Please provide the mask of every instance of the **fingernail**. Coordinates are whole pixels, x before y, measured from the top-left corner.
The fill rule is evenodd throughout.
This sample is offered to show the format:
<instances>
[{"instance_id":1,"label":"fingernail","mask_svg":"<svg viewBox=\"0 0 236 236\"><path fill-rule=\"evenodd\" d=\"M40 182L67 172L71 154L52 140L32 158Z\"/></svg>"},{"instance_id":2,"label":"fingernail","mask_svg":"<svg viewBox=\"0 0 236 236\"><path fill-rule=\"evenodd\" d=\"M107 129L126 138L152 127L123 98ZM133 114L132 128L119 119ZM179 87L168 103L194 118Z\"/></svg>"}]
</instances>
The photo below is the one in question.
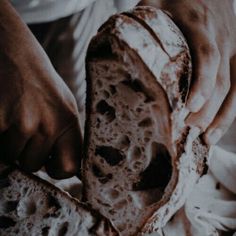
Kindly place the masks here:
<instances>
[{"instance_id":1,"label":"fingernail","mask_svg":"<svg viewBox=\"0 0 236 236\"><path fill-rule=\"evenodd\" d=\"M189 102L187 105L188 109L192 112L198 112L201 108L203 105L205 101L205 99L201 94L197 94L199 95L194 96Z\"/></svg>"},{"instance_id":2,"label":"fingernail","mask_svg":"<svg viewBox=\"0 0 236 236\"><path fill-rule=\"evenodd\" d=\"M208 131L207 135L206 133L206 139L208 140L206 140L209 144L213 145L217 143L221 137L222 135L222 131L219 129L216 129Z\"/></svg>"}]
</instances>

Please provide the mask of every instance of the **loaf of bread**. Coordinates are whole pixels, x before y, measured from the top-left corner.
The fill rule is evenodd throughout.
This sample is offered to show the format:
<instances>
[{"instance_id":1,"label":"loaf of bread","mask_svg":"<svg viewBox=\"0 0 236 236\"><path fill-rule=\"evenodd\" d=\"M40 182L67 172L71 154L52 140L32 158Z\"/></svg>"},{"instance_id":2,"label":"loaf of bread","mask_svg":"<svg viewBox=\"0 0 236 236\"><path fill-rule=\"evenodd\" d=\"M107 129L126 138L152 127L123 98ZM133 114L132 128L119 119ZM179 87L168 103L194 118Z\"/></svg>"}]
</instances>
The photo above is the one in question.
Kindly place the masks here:
<instances>
[{"instance_id":1,"label":"loaf of bread","mask_svg":"<svg viewBox=\"0 0 236 236\"><path fill-rule=\"evenodd\" d=\"M86 205L81 203L76 200L47 182L42 180L35 176L26 174L16 168L10 168L0 164L0 235L3 236L58 236L84 236L88 235L95 236L101 236L108 235L113 236L118 235L108 220L95 211L90 209Z\"/></svg>"},{"instance_id":2,"label":"loaf of bread","mask_svg":"<svg viewBox=\"0 0 236 236\"><path fill-rule=\"evenodd\" d=\"M166 13L150 7L137 7L133 11L113 16L100 28L98 33L92 40L89 47L86 60L87 80L87 99L86 104L87 116L85 134L85 156L83 162L83 177L84 187L83 194L84 200L112 221L117 230L124 236L151 233L160 230L179 208L183 205L185 200L203 171L208 150L199 137L199 129L195 127L188 127L184 121L188 114L185 105L190 85L191 71L191 59L188 47L183 35Z\"/></svg>"}]
</instances>

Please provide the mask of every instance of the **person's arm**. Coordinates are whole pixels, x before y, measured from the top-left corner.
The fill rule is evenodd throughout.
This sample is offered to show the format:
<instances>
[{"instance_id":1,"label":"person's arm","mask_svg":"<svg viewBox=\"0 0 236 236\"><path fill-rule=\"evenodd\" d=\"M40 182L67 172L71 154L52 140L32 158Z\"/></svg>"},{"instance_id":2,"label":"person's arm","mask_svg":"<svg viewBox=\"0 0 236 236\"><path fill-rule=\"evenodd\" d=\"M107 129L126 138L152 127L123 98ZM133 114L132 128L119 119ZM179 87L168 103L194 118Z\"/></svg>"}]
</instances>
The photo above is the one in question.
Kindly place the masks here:
<instances>
[{"instance_id":1,"label":"person's arm","mask_svg":"<svg viewBox=\"0 0 236 236\"><path fill-rule=\"evenodd\" d=\"M204 138L207 143L214 144L218 141L231 125L236 116L236 28L235 24L236 20L232 0L177 0L173 1L167 0L143 0L139 5L153 5L168 12L185 36L189 45L191 52L193 64L193 77L190 94L188 99L187 106L192 113L187 120L190 125L195 124L199 126L204 133Z\"/></svg>"},{"instance_id":2,"label":"person's arm","mask_svg":"<svg viewBox=\"0 0 236 236\"><path fill-rule=\"evenodd\" d=\"M17 161L22 168L28 171L36 171L45 165L48 172L53 178L64 178L72 176L78 171L80 162L81 140L78 118L78 112L75 100L71 92L56 72L50 62L47 56L37 41L11 5L8 0L1 0L0 3L0 160L10 162Z\"/></svg>"}]
</instances>

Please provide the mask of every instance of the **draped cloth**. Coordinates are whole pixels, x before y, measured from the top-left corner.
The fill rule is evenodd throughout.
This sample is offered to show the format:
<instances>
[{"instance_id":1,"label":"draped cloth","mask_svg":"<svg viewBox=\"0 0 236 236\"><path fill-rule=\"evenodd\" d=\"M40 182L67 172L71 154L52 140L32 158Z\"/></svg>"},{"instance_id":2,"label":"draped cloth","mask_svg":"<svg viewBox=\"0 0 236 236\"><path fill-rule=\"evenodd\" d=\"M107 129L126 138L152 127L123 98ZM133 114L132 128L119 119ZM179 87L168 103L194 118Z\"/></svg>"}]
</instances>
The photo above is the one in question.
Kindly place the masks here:
<instances>
[{"instance_id":1,"label":"draped cloth","mask_svg":"<svg viewBox=\"0 0 236 236\"><path fill-rule=\"evenodd\" d=\"M212 146L210 150L210 155L208 161L208 167L209 165L208 173L200 178L194 189L188 198L184 206L180 209L163 230L164 235L171 236L181 235L186 236L190 235L193 236L205 236L232 235L236 230L236 154L225 150L219 146ZM228 144L229 149L235 149L236 143L232 146ZM231 143L236 140L232 136ZM227 139L230 137L226 134Z\"/></svg>"}]
</instances>

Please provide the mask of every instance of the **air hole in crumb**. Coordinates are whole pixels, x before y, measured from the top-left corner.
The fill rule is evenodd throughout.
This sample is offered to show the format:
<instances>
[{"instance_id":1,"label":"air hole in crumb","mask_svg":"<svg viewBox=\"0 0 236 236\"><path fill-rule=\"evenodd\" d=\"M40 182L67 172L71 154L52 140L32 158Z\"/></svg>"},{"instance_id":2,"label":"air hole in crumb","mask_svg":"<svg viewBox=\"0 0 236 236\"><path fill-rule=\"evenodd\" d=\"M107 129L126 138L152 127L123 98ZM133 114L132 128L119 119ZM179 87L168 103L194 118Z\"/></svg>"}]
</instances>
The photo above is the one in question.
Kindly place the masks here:
<instances>
[{"instance_id":1,"label":"air hole in crumb","mask_svg":"<svg viewBox=\"0 0 236 236\"><path fill-rule=\"evenodd\" d=\"M118 202L115 204L114 205L114 209L119 209L124 207L127 206L128 203L127 200L123 199L125 200L122 200Z\"/></svg>"},{"instance_id":2,"label":"air hole in crumb","mask_svg":"<svg viewBox=\"0 0 236 236\"><path fill-rule=\"evenodd\" d=\"M97 80L97 85L100 89L103 85L103 82L102 84L101 80Z\"/></svg>"},{"instance_id":3,"label":"air hole in crumb","mask_svg":"<svg viewBox=\"0 0 236 236\"><path fill-rule=\"evenodd\" d=\"M18 211L18 215L22 215L20 216L24 217L22 216L27 217L31 215L35 214L35 213L37 209L36 204L33 200L29 199L25 199L23 200L19 203L17 211Z\"/></svg>"},{"instance_id":4,"label":"air hole in crumb","mask_svg":"<svg viewBox=\"0 0 236 236\"><path fill-rule=\"evenodd\" d=\"M108 121L111 122L116 118L115 109L111 106L104 100L102 100L97 104L96 108L97 112L103 115L105 115Z\"/></svg>"},{"instance_id":5,"label":"air hole in crumb","mask_svg":"<svg viewBox=\"0 0 236 236\"><path fill-rule=\"evenodd\" d=\"M144 132L144 136L147 138L150 138L152 136L152 132L147 130Z\"/></svg>"},{"instance_id":6,"label":"air hole in crumb","mask_svg":"<svg viewBox=\"0 0 236 236\"><path fill-rule=\"evenodd\" d=\"M16 223L12 218L4 216L0 216L0 228L2 229L6 229L12 227L16 225Z\"/></svg>"},{"instance_id":7,"label":"air hole in crumb","mask_svg":"<svg viewBox=\"0 0 236 236\"><path fill-rule=\"evenodd\" d=\"M142 109L138 107L138 108L135 110L139 113L143 111Z\"/></svg>"},{"instance_id":8,"label":"air hole in crumb","mask_svg":"<svg viewBox=\"0 0 236 236\"><path fill-rule=\"evenodd\" d=\"M48 208L49 208L46 214L43 216L44 218L55 217L55 218L59 216L60 212L59 209L61 209L61 206L58 200L52 195L51 194L57 194L52 192L50 195L48 195L47 202Z\"/></svg>"},{"instance_id":9,"label":"air hole in crumb","mask_svg":"<svg viewBox=\"0 0 236 236\"><path fill-rule=\"evenodd\" d=\"M95 176L99 178L102 177L106 176L105 175L98 166L94 165L92 167L92 171L94 175Z\"/></svg>"},{"instance_id":10,"label":"air hole in crumb","mask_svg":"<svg viewBox=\"0 0 236 236\"><path fill-rule=\"evenodd\" d=\"M105 160L109 165L113 166L117 165L122 161L123 161L125 157L123 153L119 150L110 146L97 146L95 151L95 155L98 155L105 159Z\"/></svg>"},{"instance_id":11,"label":"air hole in crumb","mask_svg":"<svg viewBox=\"0 0 236 236\"><path fill-rule=\"evenodd\" d=\"M16 210L18 203L18 201L7 201L9 202L5 202L3 206L4 213L8 213L13 211Z\"/></svg>"},{"instance_id":12,"label":"air hole in crumb","mask_svg":"<svg viewBox=\"0 0 236 236\"><path fill-rule=\"evenodd\" d=\"M141 127L150 127L153 123L152 119L148 117L144 119L138 123L138 126Z\"/></svg>"},{"instance_id":13,"label":"air hole in crumb","mask_svg":"<svg viewBox=\"0 0 236 236\"><path fill-rule=\"evenodd\" d=\"M113 96L117 91L114 85L110 85L109 88L110 91Z\"/></svg>"},{"instance_id":14,"label":"air hole in crumb","mask_svg":"<svg viewBox=\"0 0 236 236\"><path fill-rule=\"evenodd\" d=\"M110 96L108 92L107 91L103 91L103 95L105 99L108 99Z\"/></svg>"},{"instance_id":15,"label":"air hole in crumb","mask_svg":"<svg viewBox=\"0 0 236 236\"><path fill-rule=\"evenodd\" d=\"M100 204L106 207L109 207L110 209L111 205L109 204L104 202L99 199L95 198L96 201Z\"/></svg>"},{"instance_id":16,"label":"air hole in crumb","mask_svg":"<svg viewBox=\"0 0 236 236\"><path fill-rule=\"evenodd\" d=\"M62 207L61 206L59 202L54 196L50 195L49 195L47 200L49 208L55 208L53 209L58 210Z\"/></svg>"},{"instance_id":17,"label":"air hole in crumb","mask_svg":"<svg viewBox=\"0 0 236 236\"><path fill-rule=\"evenodd\" d=\"M58 236L65 236L68 230L69 223L67 222L63 223L63 224L60 228L58 234Z\"/></svg>"},{"instance_id":18,"label":"air hole in crumb","mask_svg":"<svg viewBox=\"0 0 236 236\"><path fill-rule=\"evenodd\" d=\"M92 171L95 177L97 177L99 182L103 184L104 184L111 180L113 176L112 175L111 173L107 174L103 173L101 169L96 165L94 164L92 167Z\"/></svg>"},{"instance_id":19,"label":"air hole in crumb","mask_svg":"<svg viewBox=\"0 0 236 236\"><path fill-rule=\"evenodd\" d=\"M135 160L139 159L141 157L142 153L141 148L137 146L136 145L133 149L132 154L132 159Z\"/></svg>"},{"instance_id":20,"label":"air hole in crumb","mask_svg":"<svg viewBox=\"0 0 236 236\"><path fill-rule=\"evenodd\" d=\"M48 236L50 228L51 227L46 226L42 228L42 236Z\"/></svg>"},{"instance_id":21,"label":"air hole in crumb","mask_svg":"<svg viewBox=\"0 0 236 236\"><path fill-rule=\"evenodd\" d=\"M26 226L27 230L31 230L33 226L33 223L29 222L26 224Z\"/></svg>"},{"instance_id":22,"label":"air hole in crumb","mask_svg":"<svg viewBox=\"0 0 236 236\"><path fill-rule=\"evenodd\" d=\"M132 89L133 91L138 92L142 92L140 93L144 94L145 98L145 103L149 103L153 101L155 101L155 95L151 93L150 89L146 88L142 82L136 79L132 80L126 80L122 81L122 83Z\"/></svg>"},{"instance_id":23,"label":"air hole in crumb","mask_svg":"<svg viewBox=\"0 0 236 236\"><path fill-rule=\"evenodd\" d=\"M138 162L134 162L133 167L134 170L136 170L140 169L141 165L142 167L142 162L136 161Z\"/></svg>"},{"instance_id":24,"label":"air hole in crumb","mask_svg":"<svg viewBox=\"0 0 236 236\"><path fill-rule=\"evenodd\" d=\"M121 137L120 142L121 149L125 149L129 147L130 145L130 140L128 136L126 135L125 135Z\"/></svg>"},{"instance_id":25,"label":"air hole in crumb","mask_svg":"<svg viewBox=\"0 0 236 236\"><path fill-rule=\"evenodd\" d=\"M117 227L120 232L127 230L127 224L125 223L123 224L121 224Z\"/></svg>"},{"instance_id":26,"label":"air hole in crumb","mask_svg":"<svg viewBox=\"0 0 236 236\"><path fill-rule=\"evenodd\" d=\"M22 193L23 191L23 195L25 195L29 189L28 187L24 187Z\"/></svg>"},{"instance_id":27,"label":"air hole in crumb","mask_svg":"<svg viewBox=\"0 0 236 236\"><path fill-rule=\"evenodd\" d=\"M133 201L131 196L129 194L127 197L128 202L132 202Z\"/></svg>"},{"instance_id":28,"label":"air hole in crumb","mask_svg":"<svg viewBox=\"0 0 236 236\"><path fill-rule=\"evenodd\" d=\"M110 196L112 199L116 199L120 194L119 191L118 191L114 189L113 188L110 192Z\"/></svg>"},{"instance_id":29,"label":"air hole in crumb","mask_svg":"<svg viewBox=\"0 0 236 236\"><path fill-rule=\"evenodd\" d=\"M172 171L171 157L167 149L163 144L155 142L153 142L151 146L151 153L152 151L151 161L147 168L141 173L141 177L139 182L134 185L134 190L141 190L157 188L164 192L165 187L166 187L169 182L171 177Z\"/></svg>"},{"instance_id":30,"label":"air hole in crumb","mask_svg":"<svg viewBox=\"0 0 236 236\"><path fill-rule=\"evenodd\" d=\"M150 138L145 137L144 140L147 144L150 140Z\"/></svg>"},{"instance_id":31,"label":"air hole in crumb","mask_svg":"<svg viewBox=\"0 0 236 236\"><path fill-rule=\"evenodd\" d=\"M117 212L113 209L112 209L107 212L111 215L113 215Z\"/></svg>"}]
</instances>

